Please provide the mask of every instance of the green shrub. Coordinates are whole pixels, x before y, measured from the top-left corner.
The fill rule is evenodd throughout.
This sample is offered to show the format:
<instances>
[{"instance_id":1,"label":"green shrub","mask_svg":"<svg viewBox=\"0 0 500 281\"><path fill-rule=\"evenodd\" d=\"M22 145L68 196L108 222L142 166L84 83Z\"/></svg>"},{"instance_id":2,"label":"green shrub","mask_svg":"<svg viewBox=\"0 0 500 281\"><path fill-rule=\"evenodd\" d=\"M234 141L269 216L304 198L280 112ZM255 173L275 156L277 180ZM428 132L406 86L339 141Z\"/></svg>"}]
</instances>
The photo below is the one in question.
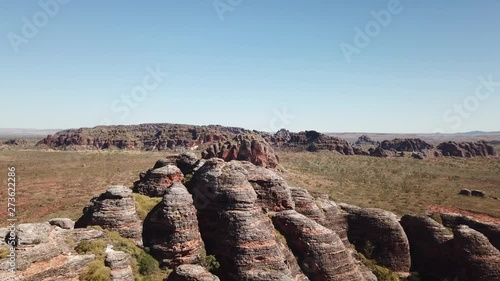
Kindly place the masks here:
<instances>
[{"instance_id":1,"label":"green shrub","mask_svg":"<svg viewBox=\"0 0 500 281\"><path fill-rule=\"evenodd\" d=\"M97 240L93 241L83 240L85 241L81 241L75 248L75 251L79 254L93 254L97 256L95 257L104 257L105 255L105 249L107 245L107 242L103 240Z\"/></svg>"},{"instance_id":2,"label":"green shrub","mask_svg":"<svg viewBox=\"0 0 500 281\"><path fill-rule=\"evenodd\" d=\"M206 253L203 253L200 258L201 260L201 265L205 267L208 271L213 273L219 269L220 267L220 263L219 263L214 255L206 255Z\"/></svg>"},{"instance_id":3,"label":"green shrub","mask_svg":"<svg viewBox=\"0 0 500 281\"><path fill-rule=\"evenodd\" d=\"M162 198L151 198L151 197L135 193L133 195L135 199L135 201L137 213L139 217L142 221L144 221L149 212L159 203L161 202Z\"/></svg>"},{"instance_id":4,"label":"green shrub","mask_svg":"<svg viewBox=\"0 0 500 281\"><path fill-rule=\"evenodd\" d=\"M111 279L111 272L110 268L109 268L104 265L104 261L103 259L99 259L92 262L87 269L83 271L79 277L79 281L110 281Z\"/></svg>"},{"instance_id":5,"label":"green shrub","mask_svg":"<svg viewBox=\"0 0 500 281\"><path fill-rule=\"evenodd\" d=\"M1 249L0 250L0 259L2 259L7 258L10 253L10 250L8 249L3 248Z\"/></svg>"},{"instance_id":6,"label":"green shrub","mask_svg":"<svg viewBox=\"0 0 500 281\"><path fill-rule=\"evenodd\" d=\"M367 267L372 271L379 281L400 281L400 279L398 275L387 268L384 267L379 265L373 260L367 259L363 254L359 253L358 253L360 259L366 267Z\"/></svg>"},{"instance_id":7,"label":"green shrub","mask_svg":"<svg viewBox=\"0 0 500 281\"><path fill-rule=\"evenodd\" d=\"M155 273L159 268L159 263L158 261L148 254L144 252L139 255L137 259L138 263L138 265L139 273L143 275L150 275Z\"/></svg>"}]
</instances>

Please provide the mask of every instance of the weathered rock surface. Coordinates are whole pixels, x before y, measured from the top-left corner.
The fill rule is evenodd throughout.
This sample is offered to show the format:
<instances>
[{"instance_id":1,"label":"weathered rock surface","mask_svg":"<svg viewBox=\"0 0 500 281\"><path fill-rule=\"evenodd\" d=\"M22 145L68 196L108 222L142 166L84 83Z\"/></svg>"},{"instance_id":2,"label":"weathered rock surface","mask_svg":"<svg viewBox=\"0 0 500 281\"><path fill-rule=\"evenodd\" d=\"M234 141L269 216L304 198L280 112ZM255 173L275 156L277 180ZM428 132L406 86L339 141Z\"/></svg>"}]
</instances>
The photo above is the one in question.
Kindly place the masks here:
<instances>
[{"instance_id":1,"label":"weathered rock surface","mask_svg":"<svg viewBox=\"0 0 500 281\"><path fill-rule=\"evenodd\" d=\"M324 214L324 218L319 222L324 226L334 231L341 239L343 243L346 247L350 247L347 233L348 227L348 213L344 211L333 201L329 199L328 195L324 195L316 198L315 203Z\"/></svg>"},{"instance_id":2,"label":"weathered rock surface","mask_svg":"<svg viewBox=\"0 0 500 281\"><path fill-rule=\"evenodd\" d=\"M372 150L370 150L370 156L379 157L392 157L396 156L396 152L392 150L386 150L382 148L380 146Z\"/></svg>"},{"instance_id":3,"label":"weathered rock surface","mask_svg":"<svg viewBox=\"0 0 500 281\"><path fill-rule=\"evenodd\" d=\"M461 189L459 193L459 195L470 196L472 195L471 191L468 189Z\"/></svg>"},{"instance_id":4,"label":"weathered rock surface","mask_svg":"<svg viewBox=\"0 0 500 281\"><path fill-rule=\"evenodd\" d=\"M269 168L274 168L278 166L279 160L272 147L263 139L259 136L247 135L243 136L239 135L228 141L222 142L222 141L214 143L202 152L202 158L206 159L215 158L213 157L220 158L228 162L234 160L248 161L258 166Z\"/></svg>"},{"instance_id":5,"label":"weathered rock surface","mask_svg":"<svg viewBox=\"0 0 500 281\"><path fill-rule=\"evenodd\" d=\"M356 246L357 249L367 257L375 260L379 264L393 271L401 273L406 273L410 271L411 260L410 256L409 241L404 231L397 218L393 213L379 209L369 208L365 209L350 205L343 204L338 205L349 214L348 219L348 233L349 241Z\"/></svg>"},{"instance_id":6,"label":"weathered rock surface","mask_svg":"<svg viewBox=\"0 0 500 281\"><path fill-rule=\"evenodd\" d=\"M335 151L344 155L354 155L354 150L351 144L345 140L333 136L329 136L315 131L308 131L296 133L292 133L287 130L282 129L275 134L266 138L273 146L277 146L281 149L318 151L321 150Z\"/></svg>"},{"instance_id":7,"label":"weathered rock surface","mask_svg":"<svg viewBox=\"0 0 500 281\"><path fill-rule=\"evenodd\" d=\"M372 140L369 136L365 135L363 135L359 137L355 144L358 145L379 145L380 143L380 142Z\"/></svg>"},{"instance_id":8,"label":"weathered rock surface","mask_svg":"<svg viewBox=\"0 0 500 281\"><path fill-rule=\"evenodd\" d=\"M53 226L48 223L34 223L32 224L21 224L17 226L18 243L16 251L16 266L17 264L16 280L55 280L75 279L90 262L94 260L94 255L75 255L71 253L74 245L84 240L94 240L104 237L104 232L94 229L63 229L59 227ZM10 280L11 275L7 271L9 267L9 260L8 259L0 259L0 280ZM3 236L7 235L7 229L0 229Z\"/></svg>"},{"instance_id":9,"label":"weathered rock surface","mask_svg":"<svg viewBox=\"0 0 500 281\"><path fill-rule=\"evenodd\" d=\"M452 281L454 276L454 269L455 261L453 251L453 234L442 225L428 217L421 217L413 215L406 215L401 218L401 223L408 238L410 245L412 267L412 271L417 271L424 280L444 280L447 278Z\"/></svg>"},{"instance_id":10,"label":"weathered rock surface","mask_svg":"<svg viewBox=\"0 0 500 281\"><path fill-rule=\"evenodd\" d=\"M233 127L227 127L216 125L200 126L176 124L161 123L159 124L147 124L120 126L99 126L92 128L85 128L65 130L49 136L37 143L37 146L47 146L55 148L65 148L69 146L76 146L89 149L107 149L111 148L124 149L161 150L186 149L195 149L201 146L213 143L213 142L230 140L240 134L250 134L258 136L259 132Z\"/></svg>"},{"instance_id":11,"label":"weathered rock surface","mask_svg":"<svg viewBox=\"0 0 500 281\"><path fill-rule=\"evenodd\" d=\"M256 166L249 162L241 162L241 166L245 169L244 173L248 181L252 186L257 195L257 199L256 203L265 211L280 211L288 209L293 209L295 206L289 186L284 179L273 171L262 167Z\"/></svg>"},{"instance_id":12,"label":"weathered rock surface","mask_svg":"<svg viewBox=\"0 0 500 281\"><path fill-rule=\"evenodd\" d=\"M288 210L280 212L273 216L273 222L278 230L286 237L288 244L299 258L299 262L304 273L312 280L364 280L362 275L351 256L336 233L322 226L311 219L293 210Z\"/></svg>"},{"instance_id":13,"label":"weathered rock surface","mask_svg":"<svg viewBox=\"0 0 500 281\"><path fill-rule=\"evenodd\" d=\"M111 281L129 281L134 280L134 277L131 264L131 256L128 254L120 251L116 251L109 247L106 250L105 266L109 267L111 270Z\"/></svg>"},{"instance_id":14,"label":"weathered rock surface","mask_svg":"<svg viewBox=\"0 0 500 281\"><path fill-rule=\"evenodd\" d=\"M143 232L143 242L145 247L149 247L151 255L161 262L161 265L173 268L183 264L195 264L199 262L201 256L204 251L204 245L199 230L196 210L193 204L193 199L185 187L180 183L176 181L167 191L161 202L153 208L144 221Z\"/></svg>"},{"instance_id":15,"label":"weathered rock surface","mask_svg":"<svg viewBox=\"0 0 500 281\"><path fill-rule=\"evenodd\" d=\"M204 267L197 265L181 265L174 270L168 277L167 281L219 281L220 279L216 276L207 271Z\"/></svg>"},{"instance_id":16,"label":"weathered rock surface","mask_svg":"<svg viewBox=\"0 0 500 281\"><path fill-rule=\"evenodd\" d=\"M500 225L484 222L479 221L473 218L465 216L459 214L449 213L442 213L440 215L443 225L450 228L456 228L460 225L465 225L481 233L487 237L492 245L498 249L500 249Z\"/></svg>"},{"instance_id":17,"label":"weathered rock surface","mask_svg":"<svg viewBox=\"0 0 500 281\"><path fill-rule=\"evenodd\" d=\"M441 151L444 156L465 157L473 157L478 156L483 157L492 156L496 156L496 152L493 146L492 146L485 141L469 142L458 143L451 141L449 142L445 142L440 144L437 148Z\"/></svg>"},{"instance_id":18,"label":"weathered rock surface","mask_svg":"<svg viewBox=\"0 0 500 281\"><path fill-rule=\"evenodd\" d=\"M484 235L466 226L463 225L458 227L454 231L454 246L458 262L458 281L481 281L500 280L500 251L492 245Z\"/></svg>"},{"instance_id":19,"label":"weathered rock surface","mask_svg":"<svg viewBox=\"0 0 500 281\"><path fill-rule=\"evenodd\" d=\"M145 173L142 173L139 180L134 183L133 191L138 193L152 197L163 197L168 189L173 183L178 182L184 182L184 176L180 169L176 166L172 165L167 165L165 166L149 170Z\"/></svg>"},{"instance_id":20,"label":"weathered rock surface","mask_svg":"<svg viewBox=\"0 0 500 281\"><path fill-rule=\"evenodd\" d=\"M276 242L276 234L269 218L257 203L257 195L246 177L247 172L240 162L234 161L228 163L220 159L214 158L207 161L205 165L195 173L190 183L190 190L194 197L198 211L198 217L200 224L200 228L208 253L214 253L221 266L218 275L222 280L292 280L292 274L284 256Z\"/></svg>"},{"instance_id":21,"label":"weathered rock surface","mask_svg":"<svg viewBox=\"0 0 500 281\"><path fill-rule=\"evenodd\" d=\"M52 225L54 225L64 229L73 229L75 225L75 222L72 220L68 218L55 218L50 220L49 219L49 224Z\"/></svg>"},{"instance_id":22,"label":"weathered rock surface","mask_svg":"<svg viewBox=\"0 0 500 281\"><path fill-rule=\"evenodd\" d=\"M137 215L134 197L132 195L132 190L123 186L113 186L99 196L92 199L86 207L84 208L82 217L75 223L75 228L84 228L88 226L96 225L109 230L118 232L122 237L133 239L136 243L141 244L142 242L141 236L142 230L142 226L140 220Z\"/></svg>"},{"instance_id":23,"label":"weathered rock surface","mask_svg":"<svg viewBox=\"0 0 500 281\"><path fill-rule=\"evenodd\" d=\"M26 146L28 144L26 140L18 139L10 139L4 142L2 143L6 145L19 146Z\"/></svg>"},{"instance_id":24,"label":"weathered rock surface","mask_svg":"<svg viewBox=\"0 0 500 281\"><path fill-rule=\"evenodd\" d=\"M402 151L411 152L421 152L427 150L434 149L434 146L418 138L412 139L403 139L385 140L379 144L381 149L388 150Z\"/></svg>"}]
</instances>

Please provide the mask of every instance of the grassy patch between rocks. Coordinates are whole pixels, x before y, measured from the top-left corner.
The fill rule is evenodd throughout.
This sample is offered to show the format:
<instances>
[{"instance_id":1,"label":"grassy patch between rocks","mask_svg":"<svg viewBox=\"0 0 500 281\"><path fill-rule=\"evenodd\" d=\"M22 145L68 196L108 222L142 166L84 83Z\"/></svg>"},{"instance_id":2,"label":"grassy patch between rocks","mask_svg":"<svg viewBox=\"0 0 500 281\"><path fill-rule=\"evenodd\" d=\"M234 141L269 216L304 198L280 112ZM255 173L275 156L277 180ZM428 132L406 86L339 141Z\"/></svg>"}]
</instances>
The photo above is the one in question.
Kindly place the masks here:
<instances>
[{"instance_id":1,"label":"grassy patch between rocks","mask_svg":"<svg viewBox=\"0 0 500 281\"><path fill-rule=\"evenodd\" d=\"M159 203L161 202L162 198L154 198L147 196L135 193L133 195L135 199L135 201L137 213L139 217L142 221L144 221L149 212Z\"/></svg>"}]
</instances>

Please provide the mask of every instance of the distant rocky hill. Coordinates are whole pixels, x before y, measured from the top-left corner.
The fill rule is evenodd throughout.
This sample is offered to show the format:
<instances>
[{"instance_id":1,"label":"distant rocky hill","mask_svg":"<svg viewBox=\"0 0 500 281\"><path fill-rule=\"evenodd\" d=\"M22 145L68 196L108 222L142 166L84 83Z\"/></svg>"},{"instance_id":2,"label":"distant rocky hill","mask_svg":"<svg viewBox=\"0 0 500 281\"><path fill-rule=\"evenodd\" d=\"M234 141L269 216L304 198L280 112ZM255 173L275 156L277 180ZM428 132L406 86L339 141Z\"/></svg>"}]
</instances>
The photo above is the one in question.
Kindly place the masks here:
<instances>
[{"instance_id":1,"label":"distant rocky hill","mask_svg":"<svg viewBox=\"0 0 500 281\"><path fill-rule=\"evenodd\" d=\"M37 143L37 146L46 146L54 148L65 148L72 147L92 149L105 149L109 148L128 149L159 150L174 149L178 148L187 149L195 149L204 144L220 141L226 141L231 140L237 135L247 134L245 135L259 136L258 132L235 127L227 127L216 125L201 126L163 123L157 124L124 125L114 126L99 126L92 128L85 128L64 130L48 136Z\"/></svg>"}]
</instances>

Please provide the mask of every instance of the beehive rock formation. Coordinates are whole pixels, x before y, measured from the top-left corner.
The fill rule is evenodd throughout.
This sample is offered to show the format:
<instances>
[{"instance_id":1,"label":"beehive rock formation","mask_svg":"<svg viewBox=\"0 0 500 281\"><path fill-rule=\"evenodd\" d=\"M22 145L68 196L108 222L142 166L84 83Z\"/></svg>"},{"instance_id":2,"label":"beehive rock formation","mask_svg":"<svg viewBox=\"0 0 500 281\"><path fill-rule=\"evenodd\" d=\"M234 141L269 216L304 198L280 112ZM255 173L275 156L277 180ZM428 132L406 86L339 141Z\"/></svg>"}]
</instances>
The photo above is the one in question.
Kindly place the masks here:
<instances>
[{"instance_id":1,"label":"beehive rock formation","mask_svg":"<svg viewBox=\"0 0 500 281\"><path fill-rule=\"evenodd\" d=\"M111 269L111 281L127 281L134 280L134 277L131 265L131 256L128 254L120 251L116 251L110 248L107 248L106 251L105 265Z\"/></svg>"},{"instance_id":2,"label":"beehive rock formation","mask_svg":"<svg viewBox=\"0 0 500 281\"><path fill-rule=\"evenodd\" d=\"M500 251L493 246L484 235L464 225L457 227L454 231L455 240L454 241L455 252L459 262L457 266L458 272L458 281L481 281L500 280Z\"/></svg>"},{"instance_id":3,"label":"beehive rock formation","mask_svg":"<svg viewBox=\"0 0 500 281\"><path fill-rule=\"evenodd\" d=\"M209 159L201 169L196 172L193 178L191 188L199 192L199 196L203 196L207 200L206 205L197 205L201 231L209 253L214 253L221 265L219 277L223 280L292 280L292 274L284 256L280 251L276 239L276 234L269 218L256 203L257 195L245 176L246 171L239 162L234 161L227 163L220 159Z\"/></svg>"},{"instance_id":4,"label":"beehive rock formation","mask_svg":"<svg viewBox=\"0 0 500 281\"><path fill-rule=\"evenodd\" d=\"M447 213L440 214L443 225L450 228L455 228L461 225L465 225L481 233L487 237L492 245L499 249L500 249L500 225L491 223L483 222L477 220L470 217L464 216L459 214Z\"/></svg>"},{"instance_id":5,"label":"beehive rock formation","mask_svg":"<svg viewBox=\"0 0 500 281\"><path fill-rule=\"evenodd\" d=\"M328 280L332 281L355 280L364 280L362 275L351 256L336 233L324 227L305 216L293 210L288 210L280 212L273 216L273 221L277 229L286 237L288 244L299 257L299 264L301 264L303 272L312 280Z\"/></svg>"},{"instance_id":6,"label":"beehive rock formation","mask_svg":"<svg viewBox=\"0 0 500 281\"><path fill-rule=\"evenodd\" d=\"M262 167L256 166L249 162L240 162L245 171L243 171L248 181L252 186L257 195L257 201L255 203L267 211L280 211L288 209L293 209L295 206L289 187L284 179L273 171Z\"/></svg>"},{"instance_id":7,"label":"beehive rock formation","mask_svg":"<svg viewBox=\"0 0 500 281\"><path fill-rule=\"evenodd\" d=\"M184 186L181 183L177 182L168 188L161 202L153 208L144 221L143 234L143 242L145 247L149 247L152 255L163 264L161 265L173 268L183 264L195 264L200 262L200 258L204 251L204 245L199 231L195 208L193 204L193 199Z\"/></svg>"},{"instance_id":8,"label":"beehive rock formation","mask_svg":"<svg viewBox=\"0 0 500 281\"><path fill-rule=\"evenodd\" d=\"M419 272L421 277L431 280L445 280L443 279L453 280L454 274L453 269L456 262L453 252L453 234L442 225L428 217L421 217L414 215L406 215L401 218L401 223L408 238L410 245L412 265L412 270Z\"/></svg>"},{"instance_id":9,"label":"beehive rock formation","mask_svg":"<svg viewBox=\"0 0 500 281\"><path fill-rule=\"evenodd\" d=\"M213 158L215 157L220 158L226 161L238 160L243 161L248 161L254 164L254 165L269 168L275 168L279 165L279 160L272 147L263 139L261 137L245 135L246 136L238 135L229 141L221 142L216 142L210 146L204 151L202 153L202 158L207 159Z\"/></svg>"},{"instance_id":10,"label":"beehive rock formation","mask_svg":"<svg viewBox=\"0 0 500 281\"><path fill-rule=\"evenodd\" d=\"M134 197L132 195L132 190L123 186L115 186L110 188L99 196L92 199L84 209L82 217L75 223L75 228L85 228L94 225L113 231L117 231L122 237L133 239L136 243L141 244L142 242L142 225L140 220L137 215Z\"/></svg>"},{"instance_id":11,"label":"beehive rock formation","mask_svg":"<svg viewBox=\"0 0 500 281\"><path fill-rule=\"evenodd\" d=\"M134 183L133 191L138 193L152 197L161 197L165 194L167 190L173 183L178 182L184 182L184 176L180 169L176 166L172 165L168 165L158 168L152 169L140 175L140 179Z\"/></svg>"},{"instance_id":12,"label":"beehive rock formation","mask_svg":"<svg viewBox=\"0 0 500 281\"><path fill-rule=\"evenodd\" d=\"M396 272L403 273L408 273L410 270L411 260L410 255L409 242L407 237L397 218L393 213L379 209L373 209L371 208L365 209L350 205L344 204L340 204L341 208L349 214L348 219L348 233L349 241L356 246L357 249L366 256L377 261L377 263Z\"/></svg>"}]
</instances>

